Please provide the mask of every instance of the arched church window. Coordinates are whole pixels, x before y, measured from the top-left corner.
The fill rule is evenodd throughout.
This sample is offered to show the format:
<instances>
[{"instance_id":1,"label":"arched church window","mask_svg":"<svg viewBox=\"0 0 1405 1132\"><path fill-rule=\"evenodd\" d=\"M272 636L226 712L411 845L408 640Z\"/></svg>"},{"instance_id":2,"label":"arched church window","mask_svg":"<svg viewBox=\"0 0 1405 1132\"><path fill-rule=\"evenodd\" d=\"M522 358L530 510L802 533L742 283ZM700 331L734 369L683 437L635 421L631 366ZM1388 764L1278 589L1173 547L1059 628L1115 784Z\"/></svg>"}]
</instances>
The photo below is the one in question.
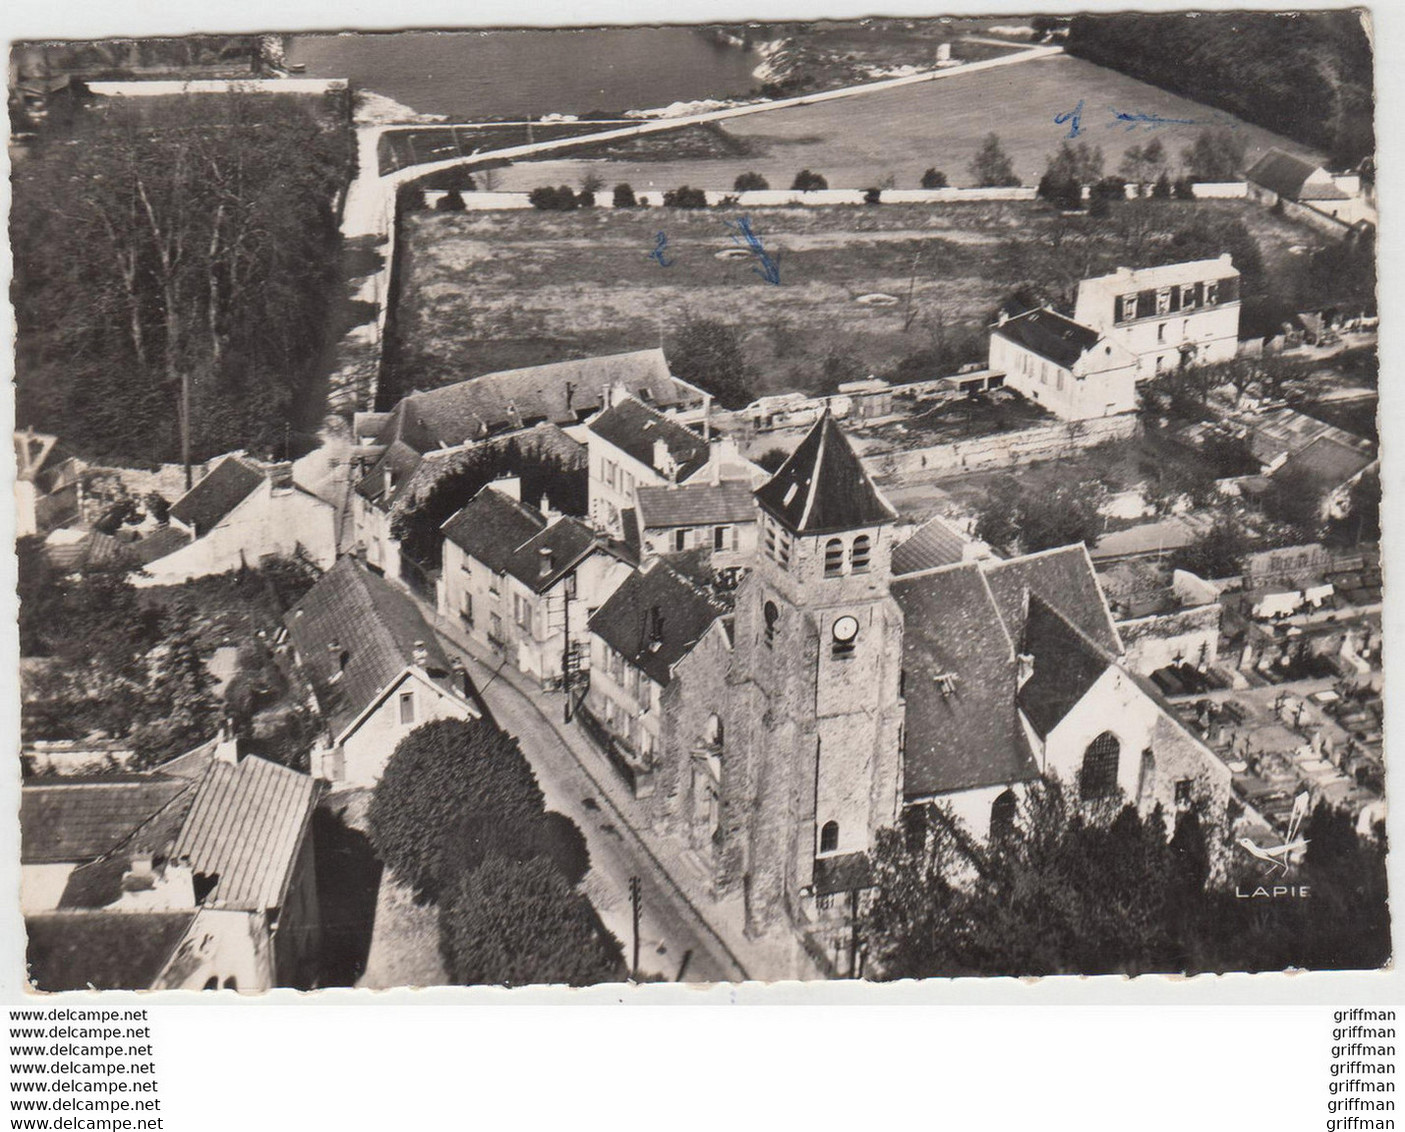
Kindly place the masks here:
<instances>
[{"instance_id":1,"label":"arched church window","mask_svg":"<svg viewBox=\"0 0 1405 1132\"><path fill-rule=\"evenodd\" d=\"M207 990L218 990L218 980L217 976L212 976L206 980L202 989Z\"/></svg>"},{"instance_id":2,"label":"arched church window","mask_svg":"<svg viewBox=\"0 0 1405 1132\"><path fill-rule=\"evenodd\" d=\"M822 854L837 851L839 843L839 824L832 820L825 823L821 829L819 850Z\"/></svg>"},{"instance_id":3,"label":"arched church window","mask_svg":"<svg viewBox=\"0 0 1405 1132\"><path fill-rule=\"evenodd\" d=\"M1092 741L1086 748L1079 777L1080 795L1085 801L1108 797L1116 794L1118 790L1117 782L1120 752L1120 742L1111 732L1104 732Z\"/></svg>"},{"instance_id":4,"label":"arched church window","mask_svg":"<svg viewBox=\"0 0 1405 1132\"><path fill-rule=\"evenodd\" d=\"M1017 799L1012 789L1006 789L992 803L990 818L990 839L994 841L1013 833L1017 810Z\"/></svg>"},{"instance_id":5,"label":"arched church window","mask_svg":"<svg viewBox=\"0 0 1405 1132\"><path fill-rule=\"evenodd\" d=\"M836 577L841 575L843 564L843 543L841 539L833 538L826 543L824 557L824 577Z\"/></svg>"},{"instance_id":6,"label":"arched church window","mask_svg":"<svg viewBox=\"0 0 1405 1132\"><path fill-rule=\"evenodd\" d=\"M871 550L871 541L868 535L859 535L854 540L851 553L851 571L855 573L865 572L869 569Z\"/></svg>"},{"instance_id":7,"label":"arched church window","mask_svg":"<svg viewBox=\"0 0 1405 1132\"><path fill-rule=\"evenodd\" d=\"M769 648L773 645L776 632L776 627L779 617L779 610L773 601L766 601L763 607L763 612L765 643Z\"/></svg>"},{"instance_id":8,"label":"arched church window","mask_svg":"<svg viewBox=\"0 0 1405 1132\"><path fill-rule=\"evenodd\" d=\"M720 717L714 713L709 716L704 728L704 745L720 755L723 747L724 739L724 728Z\"/></svg>"}]
</instances>

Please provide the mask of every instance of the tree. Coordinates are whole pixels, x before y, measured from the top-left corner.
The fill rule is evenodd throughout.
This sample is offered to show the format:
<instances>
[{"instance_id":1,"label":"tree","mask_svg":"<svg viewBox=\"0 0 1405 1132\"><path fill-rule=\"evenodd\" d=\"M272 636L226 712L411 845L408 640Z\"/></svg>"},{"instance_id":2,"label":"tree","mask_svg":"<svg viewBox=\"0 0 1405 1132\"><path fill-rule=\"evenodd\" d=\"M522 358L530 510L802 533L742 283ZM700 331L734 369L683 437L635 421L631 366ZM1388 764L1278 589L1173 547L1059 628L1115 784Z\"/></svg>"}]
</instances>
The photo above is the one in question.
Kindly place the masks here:
<instances>
[{"instance_id":1,"label":"tree","mask_svg":"<svg viewBox=\"0 0 1405 1132\"><path fill-rule=\"evenodd\" d=\"M1092 186L1089 195L1089 214L1097 219L1110 215L1114 204L1127 200L1126 185L1121 177L1109 176L1101 179Z\"/></svg>"},{"instance_id":2,"label":"tree","mask_svg":"<svg viewBox=\"0 0 1405 1132\"><path fill-rule=\"evenodd\" d=\"M546 211L570 211L579 207L580 201L575 192L568 185L556 186L540 186L531 190L528 195L528 201L534 208Z\"/></svg>"},{"instance_id":3,"label":"tree","mask_svg":"<svg viewBox=\"0 0 1405 1132\"><path fill-rule=\"evenodd\" d=\"M1219 182L1236 180L1242 175L1246 149L1246 139L1228 127L1203 128L1198 134L1193 144L1185 149L1182 156L1190 179L1196 182Z\"/></svg>"},{"instance_id":4,"label":"tree","mask_svg":"<svg viewBox=\"0 0 1405 1132\"><path fill-rule=\"evenodd\" d=\"M603 190L605 182L596 169L588 169L581 179L581 196L590 198L592 203L595 194Z\"/></svg>"},{"instance_id":5,"label":"tree","mask_svg":"<svg viewBox=\"0 0 1405 1132\"><path fill-rule=\"evenodd\" d=\"M688 209L702 209L707 207L707 202L705 190L697 189L684 185L676 189L665 191L662 202L665 207Z\"/></svg>"},{"instance_id":6,"label":"tree","mask_svg":"<svg viewBox=\"0 0 1405 1132\"><path fill-rule=\"evenodd\" d=\"M354 152L347 125L321 118L310 102L231 92L218 98L191 95L152 100L114 99L74 116L71 134L47 134L15 171L13 218L19 420L63 434L66 441L97 456L194 460L235 446L254 449L281 440L288 415L310 384L336 321L328 318L341 270L341 247L332 201L346 182Z\"/></svg>"},{"instance_id":7,"label":"tree","mask_svg":"<svg viewBox=\"0 0 1405 1132\"><path fill-rule=\"evenodd\" d=\"M400 880L425 896L434 897L449 878L444 852L449 833L471 813L505 822L538 820L544 808L541 790L515 739L487 720L440 720L420 725L399 742L374 790L369 810L369 837L379 857Z\"/></svg>"},{"instance_id":8,"label":"tree","mask_svg":"<svg viewBox=\"0 0 1405 1132\"><path fill-rule=\"evenodd\" d=\"M968 167L969 172L977 187L1012 187L1021 184L1011 160L1005 152L997 134L990 132L984 139Z\"/></svg>"},{"instance_id":9,"label":"tree","mask_svg":"<svg viewBox=\"0 0 1405 1132\"><path fill-rule=\"evenodd\" d=\"M791 186L792 190L807 191L825 190L829 187L825 177L808 169L802 169L795 177Z\"/></svg>"},{"instance_id":10,"label":"tree","mask_svg":"<svg viewBox=\"0 0 1405 1132\"><path fill-rule=\"evenodd\" d=\"M189 610L179 610L165 619L162 643L156 651L148 676L145 701L141 707L139 720L130 734L140 765L152 766L192 749L209 738L218 723L220 710L212 690L214 680L206 668Z\"/></svg>"},{"instance_id":11,"label":"tree","mask_svg":"<svg viewBox=\"0 0 1405 1132\"><path fill-rule=\"evenodd\" d=\"M881 203L881 189L876 187L870 187L864 191L864 204L875 205Z\"/></svg>"},{"instance_id":12,"label":"tree","mask_svg":"<svg viewBox=\"0 0 1405 1132\"><path fill-rule=\"evenodd\" d=\"M920 188L928 190L948 188L948 179L945 173L933 167L925 171L920 182Z\"/></svg>"},{"instance_id":13,"label":"tree","mask_svg":"<svg viewBox=\"0 0 1405 1132\"><path fill-rule=\"evenodd\" d=\"M417 182L401 186L398 192L400 212L424 211L428 207L424 187Z\"/></svg>"},{"instance_id":14,"label":"tree","mask_svg":"<svg viewBox=\"0 0 1405 1132\"><path fill-rule=\"evenodd\" d=\"M1053 156L1047 160L1046 172L1061 180L1070 180L1081 186L1091 185L1102 177L1104 161L1102 150L1083 141L1075 143L1063 141Z\"/></svg>"},{"instance_id":15,"label":"tree","mask_svg":"<svg viewBox=\"0 0 1405 1132\"><path fill-rule=\"evenodd\" d=\"M674 336L668 352L674 374L707 390L714 395L724 409L741 409L755 398L752 385L756 373L748 360L737 330L724 322L688 315Z\"/></svg>"},{"instance_id":16,"label":"tree","mask_svg":"<svg viewBox=\"0 0 1405 1132\"><path fill-rule=\"evenodd\" d=\"M1017 481L1009 475L996 479L987 492L986 498L978 510L974 532L977 538L995 547L1007 549L1014 546L1019 535L1022 514L1023 494Z\"/></svg>"},{"instance_id":17,"label":"tree","mask_svg":"<svg viewBox=\"0 0 1405 1132\"><path fill-rule=\"evenodd\" d=\"M440 915L442 953L451 979L459 985L496 985L561 984L581 986L624 979L625 973L621 947L601 926L584 898L574 893L549 862L539 858L521 863L490 855L477 869L456 874L446 892Z\"/></svg>"},{"instance_id":18,"label":"tree","mask_svg":"<svg viewBox=\"0 0 1405 1132\"><path fill-rule=\"evenodd\" d=\"M994 546L1009 549L1018 546L1027 554L1080 542L1094 545L1102 529L1102 519L1098 509L1101 493L1096 484L1063 485L1034 497L1025 492L1013 477L1004 476L993 483L977 513L976 536Z\"/></svg>"},{"instance_id":19,"label":"tree","mask_svg":"<svg viewBox=\"0 0 1405 1132\"><path fill-rule=\"evenodd\" d=\"M1305 541L1317 538L1321 533L1324 520L1324 489L1311 469L1301 464L1289 464L1275 472L1269 479L1269 487L1261 501L1265 514L1274 521L1285 525Z\"/></svg>"},{"instance_id":20,"label":"tree","mask_svg":"<svg viewBox=\"0 0 1405 1132\"><path fill-rule=\"evenodd\" d=\"M436 203L436 211L449 212L462 212L466 211L466 205L460 190L452 189L445 192Z\"/></svg>"},{"instance_id":21,"label":"tree","mask_svg":"<svg viewBox=\"0 0 1405 1132\"><path fill-rule=\"evenodd\" d=\"M491 855L519 863L539 858L550 861L569 885L577 885L590 869L590 858L584 835L571 819L552 810L529 820L478 810L469 810L453 822L445 835L442 852L443 869L446 874L475 870Z\"/></svg>"},{"instance_id":22,"label":"tree","mask_svg":"<svg viewBox=\"0 0 1405 1132\"><path fill-rule=\"evenodd\" d=\"M1207 580L1236 576L1241 572L1243 559L1250 549L1250 540L1239 521L1232 516L1224 515L1215 520L1212 526L1193 543L1174 552L1170 559L1172 567L1185 570Z\"/></svg>"},{"instance_id":23,"label":"tree","mask_svg":"<svg viewBox=\"0 0 1405 1132\"><path fill-rule=\"evenodd\" d=\"M1078 210L1082 205L1082 192L1080 184L1072 177L1056 175L1053 171L1046 171L1038 185L1038 195L1054 207L1064 211Z\"/></svg>"},{"instance_id":24,"label":"tree","mask_svg":"<svg viewBox=\"0 0 1405 1132\"><path fill-rule=\"evenodd\" d=\"M1151 193L1152 199L1169 200L1172 196L1172 186L1167 172L1163 169L1152 187Z\"/></svg>"},{"instance_id":25,"label":"tree","mask_svg":"<svg viewBox=\"0 0 1405 1132\"><path fill-rule=\"evenodd\" d=\"M770 186L765 177L753 171L748 171L737 176L734 182L734 190L738 192L751 191L761 191L768 190Z\"/></svg>"},{"instance_id":26,"label":"tree","mask_svg":"<svg viewBox=\"0 0 1405 1132\"><path fill-rule=\"evenodd\" d=\"M613 188L612 203L614 208L634 208L638 204L631 186L626 183L620 183Z\"/></svg>"},{"instance_id":27,"label":"tree","mask_svg":"<svg viewBox=\"0 0 1405 1132\"><path fill-rule=\"evenodd\" d=\"M773 447L761 455L755 462L763 469L773 474L778 471L789 457L789 453L786 449L779 447Z\"/></svg>"}]
</instances>

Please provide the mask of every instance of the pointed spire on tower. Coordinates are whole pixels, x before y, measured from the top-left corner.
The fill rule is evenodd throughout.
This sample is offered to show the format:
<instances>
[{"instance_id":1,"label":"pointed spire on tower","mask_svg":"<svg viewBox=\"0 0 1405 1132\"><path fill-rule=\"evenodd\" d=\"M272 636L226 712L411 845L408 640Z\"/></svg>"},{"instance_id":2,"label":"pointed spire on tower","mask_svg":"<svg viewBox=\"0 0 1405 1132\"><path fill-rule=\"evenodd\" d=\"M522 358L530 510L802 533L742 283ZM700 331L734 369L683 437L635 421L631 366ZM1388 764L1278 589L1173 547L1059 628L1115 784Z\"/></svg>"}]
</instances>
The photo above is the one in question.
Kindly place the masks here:
<instances>
[{"instance_id":1,"label":"pointed spire on tower","mask_svg":"<svg viewBox=\"0 0 1405 1132\"><path fill-rule=\"evenodd\" d=\"M827 410L779 470L754 493L758 503L792 533L815 535L895 522L898 514L873 483L840 427Z\"/></svg>"}]
</instances>

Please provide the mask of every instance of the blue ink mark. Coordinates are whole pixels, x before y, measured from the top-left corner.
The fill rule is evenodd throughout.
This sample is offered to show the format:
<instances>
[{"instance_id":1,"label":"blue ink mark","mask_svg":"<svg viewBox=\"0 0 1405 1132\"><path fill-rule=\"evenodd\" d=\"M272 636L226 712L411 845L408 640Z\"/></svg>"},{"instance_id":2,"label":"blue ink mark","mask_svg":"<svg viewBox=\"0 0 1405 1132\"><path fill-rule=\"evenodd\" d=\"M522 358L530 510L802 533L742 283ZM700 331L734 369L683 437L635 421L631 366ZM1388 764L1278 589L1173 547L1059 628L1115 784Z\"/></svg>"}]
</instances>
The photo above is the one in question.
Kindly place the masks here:
<instances>
[{"instance_id":1,"label":"blue ink mark","mask_svg":"<svg viewBox=\"0 0 1405 1132\"><path fill-rule=\"evenodd\" d=\"M1082 134L1081 121L1084 101L1080 100L1074 110L1055 115L1053 121L1059 125L1070 124L1070 129L1066 137L1077 138Z\"/></svg>"},{"instance_id":2,"label":"blue ink mark","mask_svg":"<svg viewBox=\"0 0 1405 1132\"><path fill-rule=\"evenodd\" d=\"M656 234L654 250L649 253L650 257L655 260L663 267L673 266L674 260L665 257L665 252L668 246L668 239L665 232L660 231Z\"/></svg>"},{"instance_id":3,"label":"blue ink mark","mask_svg":"<svg viewBox=\"0 0 1405 1132\"><path fill-rule=\"evenodd\" d=\"M729 220L724 221L727 227L733 229L732 240L739 245L745 245L760 261L760 266L753 266L753 270L770 284L779 285L780 281L779 266L765 250L761 239L752 230L749 216L743 216L735 221Z\"/></svg>"},{"instance_id":4,"label":"blue ink mark","mask_svg":"<svg viewBox=\"0 0 1405 1132\"><path fill-rule=\"evenodd\" d=\"M1115 121L1127 123L1126 130L1130 131L1142 126L1152 129L1160 126L1181 124L1186 125L1197 124L1195 119L1172 119L1153 114L1121 112L1114 111Z\"/></svg>"}]
</instances>

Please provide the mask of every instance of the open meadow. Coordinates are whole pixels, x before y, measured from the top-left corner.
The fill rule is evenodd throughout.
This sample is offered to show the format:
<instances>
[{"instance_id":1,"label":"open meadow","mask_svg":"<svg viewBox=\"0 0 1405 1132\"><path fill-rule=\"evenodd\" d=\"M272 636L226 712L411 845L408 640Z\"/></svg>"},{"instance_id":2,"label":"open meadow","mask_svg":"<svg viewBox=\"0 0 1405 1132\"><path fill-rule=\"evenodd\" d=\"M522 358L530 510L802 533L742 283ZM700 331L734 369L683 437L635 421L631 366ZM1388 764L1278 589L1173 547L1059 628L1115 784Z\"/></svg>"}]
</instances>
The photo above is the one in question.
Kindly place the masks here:
<instances>
[{"instance_id":1,"label":"open meadow","mask_svg":"<svg viewBox=\"0 0 1405 1132\"><path fill-rule=\"evenodd\" d=\"M1245 294L1290 307L1303 280L1311 233L1244 201L1131 201L1103 221L1063 218L1040 203L901 205L765 209L751 213L751 227L778 268L779 284L769 284L733 240L736 210L613 209L555 212L411 213L406 219L392 336L381 393L383 405L411 389L426 389L496 370L665 345L688 315L719 320L739 329L758 393L819 390L869 373L905 381L938 376L985 357L987 327L998 304L1016 288L1027 284L1051 301L1070 302L1078 279L1124 265L1213 256L1223 247L1237 248L1236 262L1255 257L1277 269L1245 278ZM664 264L651 255L665 238Z\"/></svg>"},{"instance_id":2,"label":"open meadow","mask_svg":"<svg viewBox=\"0 0 1405 1132\"><path fill-rule=\"evenodd\" d=\"M1245 138L1249 162L1272 145L1307 155L1304 147L1265 130L1082 59L1061 55L834 101L777 110L729 120L723 128L749 154L679 159L668 150L667 135L633 159L571 159L521 163L498 172L498 188L524 191L541 184L578 183L589 171L611 184L624 180L638 190L678 187L730 188L738 172L754 169L776 188L788 187L797 170L808 168L824 175L832 188L866 188L892 178L898 188L916 188L927 167L941 169L955 186L972 184L967 166L987 133L998 134L1023 184L1035 185L1044 170L1046 159L1070 133L1071 120L1059 125L1053 118L1082 106L1080 139L1103 148L1107 172L1115 172L1126 149L1160 137L1173 163L1204 126L1230 126ZM1115 119L1116 112L1154 116L1175 122L1154 127Z\"/></svg>"}]
</instances>

